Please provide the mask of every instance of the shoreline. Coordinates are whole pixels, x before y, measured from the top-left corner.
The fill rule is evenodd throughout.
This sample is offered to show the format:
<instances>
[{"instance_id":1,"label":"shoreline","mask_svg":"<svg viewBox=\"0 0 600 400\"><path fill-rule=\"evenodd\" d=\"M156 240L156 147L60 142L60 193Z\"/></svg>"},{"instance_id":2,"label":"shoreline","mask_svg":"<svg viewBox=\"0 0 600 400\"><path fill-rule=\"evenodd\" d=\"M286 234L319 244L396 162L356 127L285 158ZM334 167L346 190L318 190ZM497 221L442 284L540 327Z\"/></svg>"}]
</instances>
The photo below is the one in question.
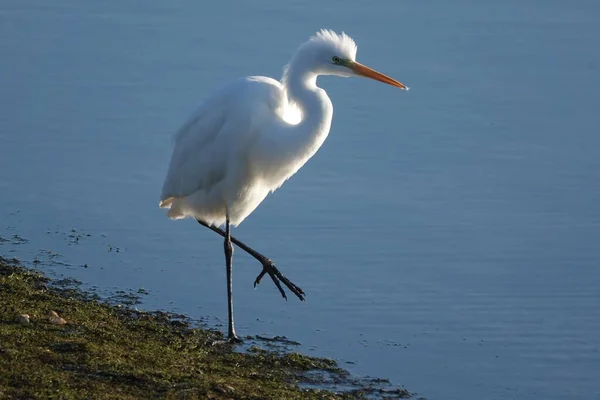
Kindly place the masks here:
<instances>
[{"instance_id":1,"label":"shoreline","mask_svg":"<svg viewBox=\"0 0 600 400\"><path fill-rule=\"evenodd\" d=\"M286 338L265 338L258 336L248 342L251 346L241 353L230 345L214 345L215 341L224 338L219 331L193 326L185 316L161 311L140 311L121 305L114 305L78 288L64 287L38 270L25 267L16 259L7 259L0 256L0 373L0 397L41 399L52 397L109 399L162 398L259 399L395 399L412 397L405 389L392 387L386 379L370 379L353 377L333 360L303 355L290 350Z\"/></svg>"}]
</instances>

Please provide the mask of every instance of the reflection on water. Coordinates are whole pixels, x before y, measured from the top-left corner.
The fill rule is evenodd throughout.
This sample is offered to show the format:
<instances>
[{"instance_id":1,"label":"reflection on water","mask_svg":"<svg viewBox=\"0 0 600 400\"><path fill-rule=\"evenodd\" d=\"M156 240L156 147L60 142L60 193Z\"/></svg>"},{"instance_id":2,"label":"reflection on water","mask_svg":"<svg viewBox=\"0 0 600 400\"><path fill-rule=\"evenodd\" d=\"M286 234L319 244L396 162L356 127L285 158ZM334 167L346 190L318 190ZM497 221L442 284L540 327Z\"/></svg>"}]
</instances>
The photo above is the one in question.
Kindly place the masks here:
<instances>
[{"instance_id":1,"label":"reflection on water","mask_svg":"<svg viewBox=\"0 0 600 400\"><path fill-rule=\"evenodd\" d=\"M505 2L492 5L474 2L386 2L386 13L360 2L331 2L316 8L304 2L285 3L263 0L246 5L153 2L85 3L65 0L61 2L22 1L0 6L1 53L0 184L1 252L48 261L45 267L100 288L148 289L145 306L174 309L195 316L226 316L224 268L220 239L191 221L170 222L156 206L170 151L170 135L204 97L220 85L246 73L278 76L296 45L322 26L349 32L359 43L358 59L412 86L409 94L359 79L322 78L319 82L329 93L336 109L331 135L316 157L251 215L234 234L274 259L282 272L308 292L307 304L282 300L267 280L254 292L251 285L260 268L254 260L236 251L234 279L237 323L240 334L278 334L302 342L304 351L337 358L355 373L387 377L428 398L593 398L600 395L599 306L600 216L598 105L597 81L600 8L595 2Z\"/></svg>"}]
</instances>

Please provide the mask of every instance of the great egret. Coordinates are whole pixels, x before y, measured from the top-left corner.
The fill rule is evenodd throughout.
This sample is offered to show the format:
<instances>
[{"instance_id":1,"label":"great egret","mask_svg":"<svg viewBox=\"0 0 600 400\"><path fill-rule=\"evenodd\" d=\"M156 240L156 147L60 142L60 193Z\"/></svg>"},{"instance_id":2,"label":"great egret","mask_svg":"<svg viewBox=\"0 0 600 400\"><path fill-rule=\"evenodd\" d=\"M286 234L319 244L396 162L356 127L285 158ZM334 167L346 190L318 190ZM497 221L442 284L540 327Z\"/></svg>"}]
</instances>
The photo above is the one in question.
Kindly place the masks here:
<instances>
[{"instance_id":1,"label":"great egret","mask_svg":"<svg viewBox=\"0 0 600 400\"><path fill-rule=\"evenodd\" d=\"M232 242L261 262L263 269L255 281L255 288L265 274L269 275L285 299L286 295L280 281L302 301L306 293L280 273L271 260L247 246L230 235L230 225L237 226L272 192L278 188L311 158L323 143L329 133L333 111L332 103L324 90L316 85L317 75L334 75L343 77L362 76L404 89L409 89L399 82L355 61L357 45L346 33L338 34L330 30L321 30L298 48L285 68L280 82L268 77L254 76L238 79L216 93L203 104L174 135L174 147L167 175L162 190L159 206L168 209L168 216L174 220L190 217L224 237L224 248L226 264L228 307L228 341L239 342L234 326L232 290Z\"/></svg>"}]
</instances>

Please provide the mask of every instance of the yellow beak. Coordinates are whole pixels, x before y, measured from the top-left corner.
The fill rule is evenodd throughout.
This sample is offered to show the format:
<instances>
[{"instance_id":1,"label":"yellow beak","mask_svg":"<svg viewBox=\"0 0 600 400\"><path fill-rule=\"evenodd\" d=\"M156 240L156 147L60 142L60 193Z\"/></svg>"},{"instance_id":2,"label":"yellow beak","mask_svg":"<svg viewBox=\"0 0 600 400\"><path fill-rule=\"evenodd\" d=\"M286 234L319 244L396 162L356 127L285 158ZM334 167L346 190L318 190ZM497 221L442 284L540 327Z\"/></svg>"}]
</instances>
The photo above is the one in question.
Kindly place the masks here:
<instances>
[{"instance_id":1,"label":"yellow beak","mask_svg":"<svg viewBox=\"0 0 600 400\"><path fill-rule=\"evenodd\" d=\"M404 90L408 90L409 88L398 81L390 77L357 62L349 61L347 67L359 75L379 81L393 86L398 87Z\"/></svg>"}]
</instances>

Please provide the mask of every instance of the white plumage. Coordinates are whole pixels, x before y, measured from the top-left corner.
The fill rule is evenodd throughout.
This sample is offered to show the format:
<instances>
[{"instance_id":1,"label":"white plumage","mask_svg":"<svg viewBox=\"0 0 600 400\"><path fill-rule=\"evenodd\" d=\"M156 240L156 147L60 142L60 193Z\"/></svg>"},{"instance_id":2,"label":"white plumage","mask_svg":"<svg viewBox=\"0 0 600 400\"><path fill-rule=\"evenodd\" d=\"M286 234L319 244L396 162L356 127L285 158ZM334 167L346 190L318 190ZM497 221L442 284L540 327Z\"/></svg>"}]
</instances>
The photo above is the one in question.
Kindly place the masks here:
<instances>
[{"instance_id":1,"label":"white plumage","mask_svg":"<svg viewBox=\"0 0 600 400\"><path fill-rule=\"evenodd\" d=\"M272 192L278 188L313 156L323 143L329 133L333 111L332 103L324 90L316 86L317 75L366 76L406 90L404 85L355 61L357 46L349 36L323 29L299 47L284 70L281 82L267 77L254 76L239 79L221 89L206 101L175 134L173 153L161 194L160 207L168 208L168 217L175 219L193 217L214 228L226 224L227 234L220 232L228 240L229 224L237 226ZM230 310L230 337L234 335L232 314ZM262 261L272 278L270 267Z\"/></svg>"},{"instance_id":2,"label":"white plumage","mask_svg":"<svg viewBox=\"0 0 600 400\"><path fill-rule=\"evenodd\" d=\"M199 218L212 225L220 226L225 223L226 211L229 207L231 225L237 226L273 191L298 170L319 148L329 133L333 109L327 94L316 86L316 76L320 74L351 76L357 74L349 68L331 63L333 56L343 60L355 61L357 46L349 36L323 29L299 48L285 68L282 83L267 77L247 77L239 79L220 90L205 102L175 134L173 153L161 196L160 207L169 208L168 217L176 219L190 217Z\"/></svg>"},{"instance_id":3,"label":"white plumage","mask_svg":"<svg viewBox=\"0 0 600 400\"><path fill-rule=\"evenodd\" d=\"M256 208L269 192L274 191L313 154L282 159L282 154L285 150L285 139L292 135L293 125L284 119L285 114L290 112L291 107L281 84L273 79L264 77L245 77L237 80L219 91L198 109L176 134L173 154L161 197L161 207L170 207L168 215L172 218L197 217L212 225L221 225L225 223L226 210L228 206L231 224L238 225ZM324 132L323 140L328 132Z\"/></svg>"}]
</instances>

